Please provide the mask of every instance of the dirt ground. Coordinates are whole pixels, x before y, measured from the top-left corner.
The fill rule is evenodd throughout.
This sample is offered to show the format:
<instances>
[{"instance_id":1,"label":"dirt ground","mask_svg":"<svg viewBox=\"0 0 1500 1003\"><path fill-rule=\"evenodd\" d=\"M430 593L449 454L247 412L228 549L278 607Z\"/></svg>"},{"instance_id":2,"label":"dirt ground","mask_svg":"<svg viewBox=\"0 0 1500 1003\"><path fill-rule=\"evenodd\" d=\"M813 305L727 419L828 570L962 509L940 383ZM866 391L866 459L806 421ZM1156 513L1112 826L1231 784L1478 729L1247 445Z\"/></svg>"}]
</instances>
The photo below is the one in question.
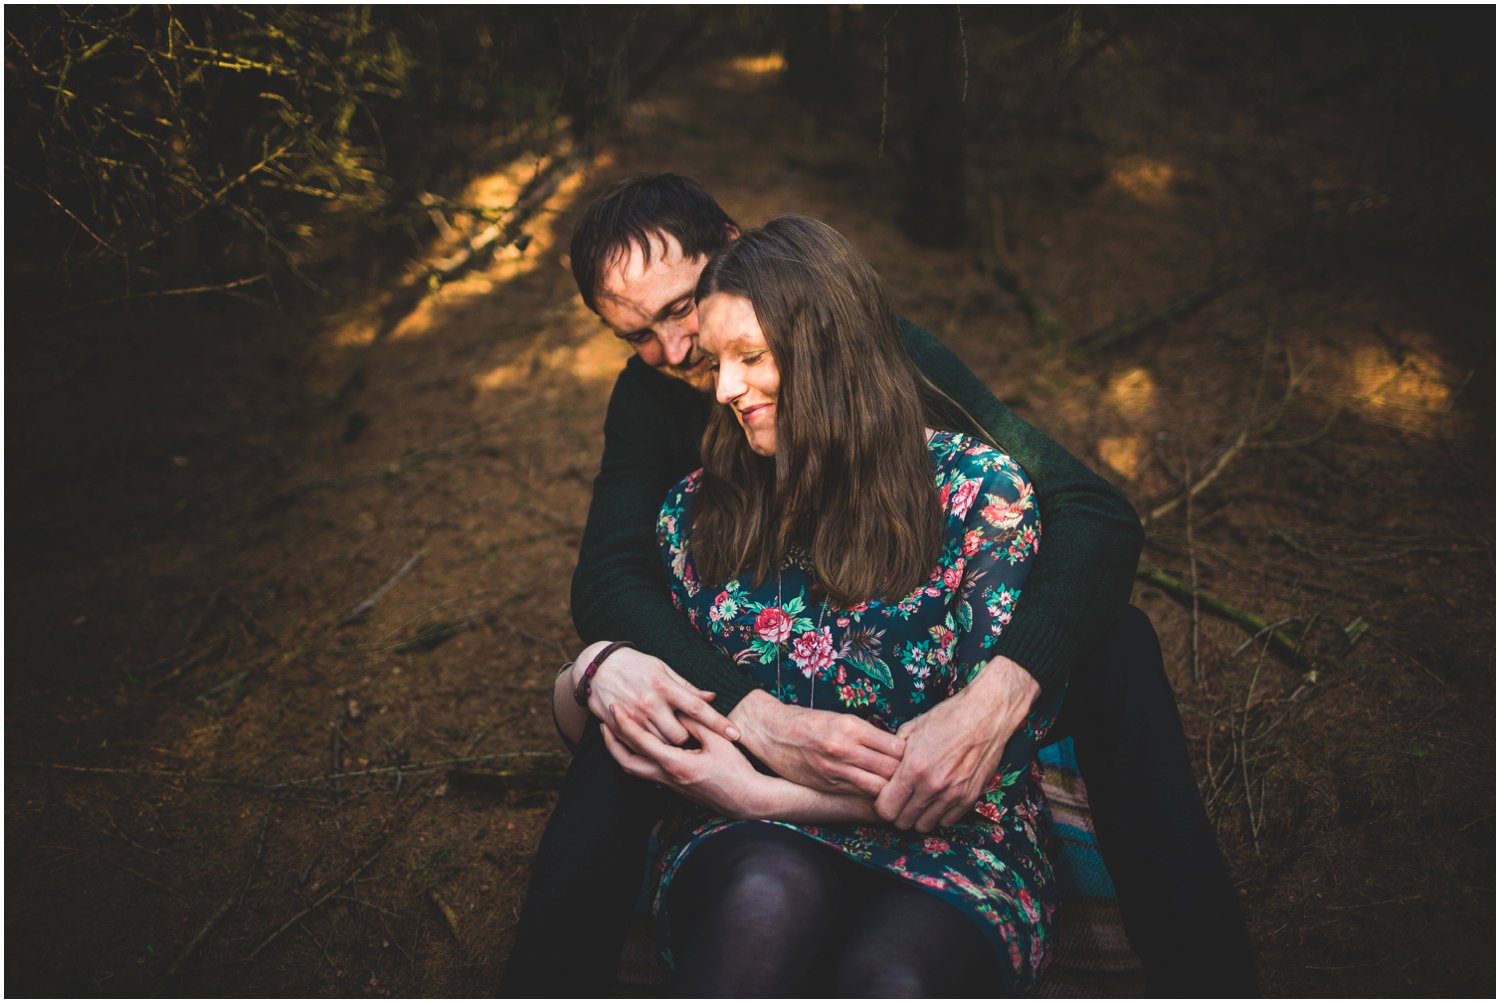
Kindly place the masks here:
<instances>
[{"instance_id":1,"label":"dirt ground","mask_svg":"<svg viewBox=\"0 0 1500 1003\"><path fill-rule=\"evenodd\" d=\"M626 350L579 304L562 256L579 197L622 173L671 169L699 179L745 224L791 210L829 220L874 261L902 313L940 334L1006 401L1124 489L1149 524L1143 562L1264 618L1300 642L1300 661L1280 657L1258 636L1143 579L1134 599L1155 621L1179 695L1195 767L1259 946L1265 990L1274 995L1491 995L1494 990L1494 675L1493 250L1452 243L1469 212L1493 215L1493 158L1472 190L1452 151L1433 151L1420 170L1372 141L1356 97L1337 89L1251 114L1228 74L1194 73L1144 43L1111 45L1079 70L1057 129L1012 117L973 123L971 177L997 257L915 248L893 224L897 172L865 141L807 116L779 90L777 58L703 58L629 108L619 134L590 156L549 149L474 179L466 198L502 206L554 158L559 182L523 248L427 293L384 334L380 316L397 280L384 280L337 311L294 319L234 302L85 315L11 333L7 356L6 993L10 995L476 995L490 993L503 965L561 752L545 707L551 675L578 643L568 615L568 584L600 451L604 406ZM1032 324L994 275L1008 268L1043 316ZM993 71L975 59L976 92ZM426 262L453 248L435 236ZM1122 338L1089 352L1095 334Z\"/></svg>"}]
</instances>

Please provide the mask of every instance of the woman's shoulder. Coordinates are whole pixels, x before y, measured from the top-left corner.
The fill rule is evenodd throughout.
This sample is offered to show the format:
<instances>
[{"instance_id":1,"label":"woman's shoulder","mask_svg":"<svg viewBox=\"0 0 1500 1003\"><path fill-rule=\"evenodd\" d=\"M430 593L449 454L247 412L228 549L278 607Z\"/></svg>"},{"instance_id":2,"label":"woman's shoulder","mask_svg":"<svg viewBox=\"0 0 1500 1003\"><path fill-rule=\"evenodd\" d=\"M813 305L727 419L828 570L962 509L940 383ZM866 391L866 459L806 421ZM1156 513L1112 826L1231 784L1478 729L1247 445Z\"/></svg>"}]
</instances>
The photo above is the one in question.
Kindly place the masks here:
<instances>
[{"instance_id":1,"label":"woman's shoulder","mask_svg":"<svg viewBox=\"0 0 1500 1003\"><path fill-rule=\"evenodd\" d=\"M937 431L927 445L941 483L955 479L985 479L999 475L1012 482L1017 475L1023 482L1027 478L1020 466L1011 456L975 437L957 432Z\"/></svg>"},{"instance_id":2,"label":"woman's shoulder","mask_svg":"<svg viewBox=\"0 0 1500 1003\"><path fill-rule=\"evenodd\" d=\"M701 468L687 475L669 489L662 504L660 518L662 520L680 516L686 513L701 483L703 472Z\"/></svg>"}]
</instances>

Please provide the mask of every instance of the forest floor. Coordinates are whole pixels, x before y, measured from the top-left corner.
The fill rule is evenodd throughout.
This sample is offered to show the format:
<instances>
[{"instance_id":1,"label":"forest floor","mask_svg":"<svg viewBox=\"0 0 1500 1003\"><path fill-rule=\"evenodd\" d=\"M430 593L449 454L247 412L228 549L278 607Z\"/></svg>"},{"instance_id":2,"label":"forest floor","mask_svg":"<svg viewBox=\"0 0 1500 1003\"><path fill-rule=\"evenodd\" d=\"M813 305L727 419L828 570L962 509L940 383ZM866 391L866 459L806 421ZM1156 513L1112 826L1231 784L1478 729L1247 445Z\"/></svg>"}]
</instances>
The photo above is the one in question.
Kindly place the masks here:
<instances>
[{"instance_id":1,"label":"forest floor","mask_svg":"<svg viewBox=\"0 0 1500 1003\"><path fill-rule=\"evenodd\" d=\"M1349 123L1318 104L1207 119L1223 102L1104 54L1073 81L1086 94L1071 130L974 134L969 155L990 256L914 247L893 223L898 177L868 142L814 122L777 88L776 59L704 59L627 110L618 134L589 157L556 148L474 179L468 200L507 206L540 166L557 182L522 247L411 298L389 281L339 310L303 319L209 302L66 318L10 337L7 363L6 986L7 995L480 995L492 991L507 955L531 856L551 801L543 781L563 761L546 706L553 673L576 647L567 590L599 454L605 402L627 350L580 305L562 257L580 197L625 172L672 170L697 178L746 225L790 210L830 221L875 263L902 314L938 333L1004 399L1123 489L1149 523L1143 562L1259 615L1301 643L1296 661L1201 605L1196 612L1144 578L1134 596L1160 632L1200 781L1259 948L1270 995L1490 995L1494 988L1494 478L1492 258L1461 269L1436 235L1422 270L1394 266L1385 250L1421 230L1415 188L1375 184ZM421 281L458 238L438 236L404 281ZM1032 323L995 271L1011 274L1040 313Z\"/></svg>"}]
</instances>

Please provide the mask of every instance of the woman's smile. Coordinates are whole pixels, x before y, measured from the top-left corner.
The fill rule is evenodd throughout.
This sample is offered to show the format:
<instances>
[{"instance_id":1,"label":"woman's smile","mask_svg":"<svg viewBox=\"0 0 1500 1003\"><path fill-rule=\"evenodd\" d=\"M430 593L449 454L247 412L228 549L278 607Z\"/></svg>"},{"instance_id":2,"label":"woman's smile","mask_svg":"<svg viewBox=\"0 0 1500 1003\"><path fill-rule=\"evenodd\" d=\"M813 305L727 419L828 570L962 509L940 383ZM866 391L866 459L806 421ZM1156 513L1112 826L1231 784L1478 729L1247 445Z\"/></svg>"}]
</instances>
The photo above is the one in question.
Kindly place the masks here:
<instances>
[{"instance_id":1,"label":"woman's smile","mask_svg":"<svg viewBox=\"0 0 1500 1003\"><path fill-rule=\"evenodd\" d=\"M779 372L750 299L720 291L707 297L699 304L699 344L714 375L716 400L732 408L753 452L766 457L776 455L776 405L780 387Z\"/></svg>"}]
</instances>

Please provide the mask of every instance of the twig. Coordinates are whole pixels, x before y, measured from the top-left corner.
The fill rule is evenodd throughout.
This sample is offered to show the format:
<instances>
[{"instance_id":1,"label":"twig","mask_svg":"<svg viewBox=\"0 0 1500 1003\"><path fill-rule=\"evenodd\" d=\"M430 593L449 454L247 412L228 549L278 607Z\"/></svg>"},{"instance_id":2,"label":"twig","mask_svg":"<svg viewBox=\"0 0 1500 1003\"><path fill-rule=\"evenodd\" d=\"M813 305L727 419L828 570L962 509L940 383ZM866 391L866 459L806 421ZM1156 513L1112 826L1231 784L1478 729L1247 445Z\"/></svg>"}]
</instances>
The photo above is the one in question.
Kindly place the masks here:
<instances>
[{"instance_id":1,"label":"twig","mask_svg":"<svg viewBox=\"0 0 1500 1003\"><path fill-rule=\"evenodd\" d=\"M418 565L427 556L427 549L423 548L410 556L402 566L385 582L381 585L368 597L359 603L339 621L338 626L345 626L354 623L369 613L391 588L403 577Z\"/></svg>"},{"instance_id":2,"label":"twig","mask_svg":"<svg viewBox=\"0 0 1500 1003\"><path fill-rule=\"evenodd\" d=\"M1200 646L1200 603L1198 569L1194 537L1192 500L1193 494L1190 478L1190 468L1184 468L1185 523L1192 594L1190 646L1192 661L1193 674L1201 692L1206 689L1206 679L1202 668Z\"/></svg>"},{"instance_id":3,"label":"twig","mask_svg":"<svg viewBox=\"0 0 1500 1003\"><path fill-rule=\"evenodd\" d=\"M460 933L458 917L452 908L442 896L435 886L429 886L426 891L426 895L429 900L437 909L445 921L458 947L463 951L463 941Z\"/></svg>"},{"instance_id":4,"label":"twig","mask_svg":"<svg viewBox=\"0 0 1500 1003\"><path fill-rule=\"evenodd\" d=\"M164 983L173 978L197 948L223 919L236 910L245 897L263 858L271 814L268 810L263 820L259 835L256 854L245 880L236 894L232 895L210 918L198 931L175 960L161 981Z\"/></svg>"},{"instance_id":5,"label":"twig","mask_svg":"<svg viewBox=\"0 0 1500 1003\"><path fill-rule=\"evenodd\" d=\"M184 675L205 660L216 650L227 643L231 639L226 636L211 641L165 675L149 684L148 689L153 692L161 690ZM163 665L180 656L180 652L157 664Z\"/></svg>"},{"instance_id":6,"label":"twig","mask_svg":"<svg viewBox=\"0 0 1500 1003\"><path fill-rule=\"evenodd\" d=\"M353 883L384 849L383 843L373 852L346 877L327 891L311 904L296 914L263 940L250 954L245 960L246 963L252 962L268 947L287 931L298 924L348 885Z\"/></svg>"},{"instance_id":7,"label":"twig","mask_svg":"<svg viewBox=\"0 0 1500 1003\"><path fill-rule=\"evenodd\" d=\"M1183 493L1174 497L1159 505L1149 513L1143 523L1148 525L1160 519L1171 512L1179 505L1200 493L1217 479L1232 461L1246 446L1250 431L1248 427L1241 431L1234 441L1220 456L1213 466L1197 482L1186 487Z\"/></svg>"},{"instance_id":8,"label":"twig","mask_svg":"<svg viewBox=\"0 0 1500 1003\"><path fill-rule=\"evenodd\" d=\"M1248 731L1248 717L1251 707L1255 689L1270 639L1269 634L1257 660L1247 692L1245 703L1241 716L1240 739L1240 758L1241 774L1245 787L1246 803L1252 843L1257 857L1264 860L1258 839L1259 827L1254 807L1248 770L1248 756L1246 746Z\"/></svg>"},{"instance_id":9,"label":"twig","mask_svg":"<svg viewBox=\"0 0 1500 1003\"><path fill-rule=\"evenodd\" d=\"M268 279L268 272L257 275L229 281L225 283L132 293L104 300L71 306L48 314L20 319L20 323L37 324L84 311L113 306L132 301L165 297L196 295L206 293L232 291Z\"/></svg>"},{"instance_id":10,"label":"twig","mask_svg":"<svg viewBox=\"0 0 1500 1003\"><path fill-rule=\"evenodd\" d=\"M1273 623L1267 625L1267 627L1253 634L1249 637L1237 648L1231 654L1231 658L1236 657L1252 644L1262 639L1266 633L1270 631L1285 625L1291 622L1291 618L1284 618Z\"/></svg>"}]
</instances>

